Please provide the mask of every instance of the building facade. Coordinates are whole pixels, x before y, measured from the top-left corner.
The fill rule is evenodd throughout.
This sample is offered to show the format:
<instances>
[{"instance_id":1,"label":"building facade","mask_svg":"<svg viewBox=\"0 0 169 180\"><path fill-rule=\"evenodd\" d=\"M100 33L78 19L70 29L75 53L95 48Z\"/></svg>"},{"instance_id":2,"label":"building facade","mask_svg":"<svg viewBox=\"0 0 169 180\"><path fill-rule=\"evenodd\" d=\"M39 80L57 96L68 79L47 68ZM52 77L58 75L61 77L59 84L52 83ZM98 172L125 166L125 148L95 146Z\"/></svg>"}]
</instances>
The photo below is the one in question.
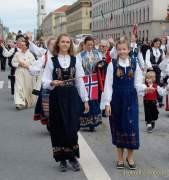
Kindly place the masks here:
<instances>
[{"instance_id":1,"label":"building facade","mask_svg":"<svg viewBox=\"0 0 169 180\"><path fill-rule=\"evenodd\" d=\"M110 36L114 38L114 39L118 39L120 36L125 35L130 38L134 24L137 24L137 32L139 40L150 40L155 37L164 35L169 34L168 30L169 28L169 21L166 20L167 12L167 8L169 4L168 0L130 0L92 0L92 30L93 34L99 38L106 38Z\"/></svg>"},{"instance_id":2,"label":"building facade","mask_svg":"<svg viewBox=\"0 0 169 180\"><path fill-rule=\"evenodd\" d=\"M69 5L65 5L55 10L55 28L54 26L55 31L55 35L56 37L61 33L67 33L67 18L65 12L70 6Z\"/></svg>"},{"instance_id":3,"label":"building facade","mask_svg":"<svg viewBox=\"0 0 169 180\"><path fill-rule=\"evenodd\" d=\"M55 14L56 13L52 12L48 14L42 22L41 28L43 36L46 37L50 36L54 36L55 34Z\"/></svg>"},{"instance_id":4,"label":"building facade","mask_svg":"<svg viewBox=\"0 0 169 180\"><path fill-rule=\"evenodd\" d=\"M80 34L91 34L91 1L89 0L78 0L78 1L71 5L66 12L67 20L67 32L73 37Z\"/></svg>"}]
</instances>

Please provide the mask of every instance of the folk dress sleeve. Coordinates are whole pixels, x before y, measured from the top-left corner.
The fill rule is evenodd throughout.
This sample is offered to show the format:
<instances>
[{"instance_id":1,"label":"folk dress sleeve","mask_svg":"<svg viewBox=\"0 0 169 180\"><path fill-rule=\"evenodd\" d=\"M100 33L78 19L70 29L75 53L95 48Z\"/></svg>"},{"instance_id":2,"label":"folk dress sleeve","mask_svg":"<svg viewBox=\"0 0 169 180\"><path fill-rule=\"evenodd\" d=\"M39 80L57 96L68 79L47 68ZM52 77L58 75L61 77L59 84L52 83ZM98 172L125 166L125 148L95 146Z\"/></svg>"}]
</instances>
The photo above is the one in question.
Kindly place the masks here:
<instances>
[{"instance_id":1,"label":"folk dress sleeve","mask_svg":"<svg viewBox=\"0 0 169 180\"><path fill-rule=\"evenodd\" d=\"M152 67L150 60L150 50L147 50L146 55L145 61L147 69L153 68Z\"/></svg>"},{"instance_id":2,"label":"folk dress sleeve","mask_svg":"<svg viewBox=\"0 0 169 180\"><path fill-rule=\"evenodd\" d=\"M9 57L13 55L15 51L15 48L10 49L9 51L5 48L3 48L3 53L2 53L4 57L8 58Z\"/></svg>"},{"instance_id":3,"label":"folk dress sleeve","mask_svg":"<svg viewBox=\"0 0 169 180\"><path fill-rule=\"evenodd\" d=\"M39 47L32 42L30 40L29 44L30 42L29 46L29 50L38 57L42 57L46 52L47 50L43 48Z\"/></svg>"},{"instance_id":4,"label":"folk dress sleeve","mask_svg":"<svg viewBox=\"0 0 169 180\"><path fill-rule=\"evenodd\" d=\"M140 68L137 62L136 66L135 77L135 87L137 91L138 95L143 95L147 87L146 86L144 82L144 78L143 73Z\"/></svg>"},{"instance_id":5,"label":"folk dress sleeve","mask_svg":"<svg viewBox=\"0 0 169 180\"><path fill-rule=\"evenodd\" d=\"M33 65L29 66L28 70L32 76L36 76L39 75L42 70L44 66L45 62L44 56L38 59L38 60L33 63Z\"/></svg>"},{"instance_id":6,"label":"folk dress sleeve","mask_svg":"<svg viewBox=\"0 0 169 180\"><path fill-rule=\"evenodd\" d=\"M107 105L111 105L110 104L112 98L113 88L112 89L113 83L113 65L111 61L108 66L107 71L105 82L104 90L102 94L101 99L100 107L101 109L105 109L106 104Z\"/></svg>"},{"instance_id":7,"label":"folk dress sleeve","mask_svg":"<svg viewBox=\"0 0 169 180\"><path fill-rule=\"evenodd\" d=\"M75 80L76 85L79 95L81 98L83 102L85 102L89 100L87 91L85 87L85 85L83 79L83 78L85 75L81 62L77 57L76 60L76 82Z\"/></svg>"},{"instance_id":8,"label":"folk dress sleeve","mask_svg":"<svg viewBox=\"0 0 169 180\"><path fill-rule=\"evenodd\" d=\"M51 83L53 79L52 75L53 71L53 66L52 61L48 61L45 67L42 80L43 88L45 89L49 89L50 90L54 89L54 86L51 86L50 83Z\"/></svg>"},{"instance_id":9,"label":"folk dress sleeve","mask_svg":"<svg viewBox=\"0 0 169 180\"><path fill-rule=\"evenodd\" d=\"M19 56L18 58L19 54L18 52L16 53L15 54L12 60L12 66L16 68L19 67Z\"/></svg>"}]
</instances>

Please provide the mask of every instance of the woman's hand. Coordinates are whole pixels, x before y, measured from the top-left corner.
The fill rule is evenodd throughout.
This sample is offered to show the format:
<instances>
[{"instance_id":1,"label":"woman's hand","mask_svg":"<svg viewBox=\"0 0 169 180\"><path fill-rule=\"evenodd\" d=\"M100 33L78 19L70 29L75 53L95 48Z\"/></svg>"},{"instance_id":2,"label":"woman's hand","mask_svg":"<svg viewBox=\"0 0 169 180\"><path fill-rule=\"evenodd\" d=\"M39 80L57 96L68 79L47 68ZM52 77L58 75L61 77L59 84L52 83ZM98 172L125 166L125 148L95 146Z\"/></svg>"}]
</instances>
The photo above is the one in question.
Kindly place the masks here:
<instances>
[{"instance_id":1,"label":"woman's hand","mask_svg":"<svg viewBox=\"0 0 169 180\"><path fill-rule=\"evenodd\" d=\"M53 80L50 84L52 86L56 86L54 87L58 86L63 85L63 81L57 80Z\"/></svg>"},{"instance_id":2,"label":"woman's hand","mask_svg":"<svg viewBox=\"0 0 169 180\"><path fill-rule=\"evenodd\" d=\"M110 105L106 105L105 108L105 113L107 117L110 116L111 116L111 106Z\"/></svg>"},{"instance_id":3,"label":"woman's hand","mask_svg":"<svg viewBox=\"0 0 169 180\"><path fill-rule=\"evenodd\" d=\"M20 61L19 64L20 67L25 68L25 66L28 64L26 62L22 61Z\"/></svg>"},{"instance_id":4,"label":"woman's hand","mask_svg":"<svg viewBox=\"0 0 169 180\"><path fill-rule=\"evenodd\" d=\"M88 113L90 108L89 109L89 105L88 102L84 102L84 107L85 111L84 109L84 114L87 114Z\"/></svg>"}]
</instances>

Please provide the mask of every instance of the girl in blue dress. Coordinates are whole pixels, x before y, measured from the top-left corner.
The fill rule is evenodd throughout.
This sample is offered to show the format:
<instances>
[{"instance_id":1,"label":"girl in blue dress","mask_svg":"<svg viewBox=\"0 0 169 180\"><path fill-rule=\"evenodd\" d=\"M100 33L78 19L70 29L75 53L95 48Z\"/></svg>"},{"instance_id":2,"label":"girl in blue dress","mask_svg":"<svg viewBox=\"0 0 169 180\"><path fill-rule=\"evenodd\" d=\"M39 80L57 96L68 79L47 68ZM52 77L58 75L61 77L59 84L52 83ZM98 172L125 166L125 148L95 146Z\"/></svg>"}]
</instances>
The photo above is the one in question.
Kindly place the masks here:
<instances>
[{"instance_id":1,"label":"girl in blue dress","mask_svg":"<svg viewBox=\"0 0 169 180\"><path fill-rule=\"evenodd\" d=\"M140 144L139 141L139 135L138 112L138 104L137 91L141 92L148 91L152 91L151 87L146 89L146 87L143 83L143 77L142 72L135 59L130 59L129 54L130 50L127 39L122 40L118 41L116 46L118 55L118 59L112 61L108 66L105 84L104 91L102 97L101 108L105 109L107 116L109 116L111 132L112 136L112 142L117 148L117 162L116 166L119 170L124 168L124 149L127 149L128 154L126 160L130 169L134 170L136 167L133 156L134 154L134 150L139 149Z\"/></svg>"}]
</instances>

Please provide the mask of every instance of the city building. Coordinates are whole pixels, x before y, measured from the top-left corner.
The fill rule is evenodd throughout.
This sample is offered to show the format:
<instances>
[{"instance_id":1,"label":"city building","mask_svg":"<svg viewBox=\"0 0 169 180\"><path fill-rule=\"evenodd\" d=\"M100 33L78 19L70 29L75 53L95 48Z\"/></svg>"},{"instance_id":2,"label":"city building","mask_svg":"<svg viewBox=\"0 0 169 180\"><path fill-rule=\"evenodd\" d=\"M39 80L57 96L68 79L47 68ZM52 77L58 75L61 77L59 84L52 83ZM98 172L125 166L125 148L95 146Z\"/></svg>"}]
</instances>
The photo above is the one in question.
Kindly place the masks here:
<instances>
[{"instance_id":1,"label":"city building","mask_svg":"<svg viewBox=\"0 0 169 180\"><path fill-rule=\"evenodd\" d=\"M73 4L66 10L67 22L67 32L73 37L80 34L91 34L91 1L89 0L79 0Z\"/></svg>"},{"instance_id":2,"label":"city building","mask_svg":"<svg viewBox=\"0 0 169 180\"><path fill-rule=\"evenodd\" d=\"M65 12L70 6L69 5L65 5L55 10L55 25L54 30L55 28L55 33L54 33L56 37L61 33L67 33L67 18Z\"/></svg>"},{"instance_id":3,"label":"city building","mask_svg":"<svg viewBox=\"0 0 169 180\"><path fill-rule=\"evenodd\" d=\"M167 9L169 4L169 0L161 0L163 1L157 0L92 0L92 30L93 34L99 38L99 39L104 38L111 36L115 39L118 39L120 36L125 35L130 38L135 23L137 28L137 33L140 40L150 40L157 36L160 36L169 34L169 21L167 21Z\"/></svg>"},{"instance_id":4,"label":"city building","mask_svg":"<svg viewBox=\"0 0 169 180\"><path fill-rule=\"evenodd\" d=\"M42 22L41 28L43 36L45 37L52 36L55 34L55 15L54 11L52 12L51 12L46 16Z\"/></svg>"}]
</instances>

